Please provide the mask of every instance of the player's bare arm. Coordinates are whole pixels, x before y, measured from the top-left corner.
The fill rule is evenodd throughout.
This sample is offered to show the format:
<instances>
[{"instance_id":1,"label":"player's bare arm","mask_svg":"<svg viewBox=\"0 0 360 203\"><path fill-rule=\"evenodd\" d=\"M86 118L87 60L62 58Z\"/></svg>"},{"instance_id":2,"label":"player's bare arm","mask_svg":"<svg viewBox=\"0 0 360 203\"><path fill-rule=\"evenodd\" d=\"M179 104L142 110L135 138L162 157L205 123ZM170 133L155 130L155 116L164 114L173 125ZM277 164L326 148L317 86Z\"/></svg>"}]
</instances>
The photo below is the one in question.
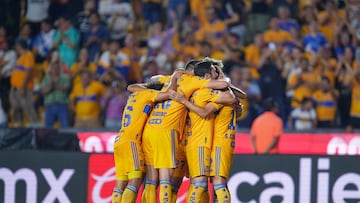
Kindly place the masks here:
<instances>
[{"instance_id":1,"label":"player's bare arm","mask_svg":"<svg viewBox=\"0 0 360 203\"><path fill-rule=\"evenodd\" d=\"M239 88L231 84L230 83L230 88L233 92L237 98L244 99L248 98L247 97L246 93L242 90Z\"/></svg>"},{"instance_id":2,"label":"player's bare arm","mask_svg":"<svg viewBox=\"0 0 360 203\"><path fill-rule=\"evenodd\" d=\"M179 93L172 91L170 93L170 99L171 99L184 105L190 110L196 113L203 118L204 118L215 112L217 110L213 104L209 103L204 107L200 107L192 103L186 99L183 93Z\"/></svg>"}]
</instances>

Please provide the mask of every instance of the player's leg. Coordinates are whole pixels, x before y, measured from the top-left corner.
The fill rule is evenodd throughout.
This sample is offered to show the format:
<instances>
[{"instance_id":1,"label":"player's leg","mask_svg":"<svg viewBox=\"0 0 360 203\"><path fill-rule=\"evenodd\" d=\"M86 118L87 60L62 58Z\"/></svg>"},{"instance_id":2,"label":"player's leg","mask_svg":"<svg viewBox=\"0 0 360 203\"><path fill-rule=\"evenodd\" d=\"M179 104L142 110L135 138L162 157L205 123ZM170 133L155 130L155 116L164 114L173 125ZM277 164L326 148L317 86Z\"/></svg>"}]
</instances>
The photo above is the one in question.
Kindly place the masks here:
<instances>
[{"instance_id":1,"label":"player's leg","mask_svg":"<svg viewBox=\"0 0 360 203\"><path fill-rule=\"evenodd\" d=\"M171 180L173 175L174 169L172 168L160 168L159 171L159 202L162 203L170 203L172 200L172 182Z\"/></svg>"},{"instance_id":2,"label":"player's leg","mask_svg":"<svg viewBox=\"0 0 360 203\"><path fill-rule=\"evenodd\" d=\"M223 146L214 146L212 150L212 154L211 155L212 159L210 176L212 176L212 180L214 188L214 190L217 200L217 202L224 203L229 203L231 202L231 198L230 193L227 186L227 178L229 174L232 163L233 154L233 150Z\"/></svg>"},{"instance_id":3,"label":"player's leg","mask_svg":"<svg viewBox=\"0 0 360 203\"><path fill-rule=\"evenodd\" d=\"M207 192L208 188L208 177L204 176L200 176L198 177L191 178L191 182L188 193L186 202L193 203L197 203L201 202L201 198L204 198L205 201L205 196L202 195Z\"/></svg>"},{"instance_id":4,"label":"player's leg","mask_svg":"<svg viewBox=\"0 0 360 203\"><path fill-rule=\"evenodd\" d=\"M157 132L157 136L153 137L153 146L154 155L153 153L154 168L159 169L159 203L167 202L171 202L172 198L172 183L171 179L173 175L174 171L176 167L176 153L178 141L177 140L177 132L174 130L167 131L163 131Z\"/></svg>"},{"instance_id":5,"label":"player's leg","mask_svg":"<svg viewBox=\"0 0 360 203\"><path fill-rule=\"evenodd\" d=\"M125 189L128 182L128 177L126 172L127 170L126 166L130 164L127 159L124 159L122 155L123 155L123 151L129 151L127 150L128 146L128 144L129 143L120 141L119 137L118 136L115 140L114 147L114 159L115 165L116 183L112 195L112 203L120 203L122 199L124 189Z\"/></svg>"},{"instance_id":6,"label":"player's leg","mask_svg":"<svg viewBox=\"0 0 360 203\"><path fill-rule=\"evenodd\" d=\"M172 180L172 198L171 202L174 203L176 203L177 195L179 189L181 185L187 169L186 157L184 149L184 144L181 142L179 142L178 149L176 155L176 168L175 168L173 176L171 180Z\"/></svg>"},{"instance_id":7,"label":"player's leg","mask_svg":"<svg viewBox=\"0 0 360 203\"><path fill-rule=\"evenodd\" d=\"M156 203L157 201L157 197L156 199L157 194L156 189L157 189L158 179L158 171L151 165L146 165L146 176L143 193L142 196L142 202L145 203Z\"/></svg>"},{"instance_id":8,"label":"player's leg","mask_svg":"<svg viewBox=\"0 0 360 203\"><path fill-rule=\"evenodd\" d=\"M231 202L231 198L229 190L227 186L227 182L226 178L218 176L214 177L212 177L213 184L214 190L217 200L217 202L222 203L229 203Z\"/></svg>"},{"instance_id":9,"label":"player's leg","mask_svg":"<svg viewBox=\"0 0 360 203\"><path fill-rule=\"evenodd\" d=\"M190 187L187 198L187 202L203 202L207 201L208 197L207 193L208 191L208 179L210 164L210 150L206 147L201 146L196 149L190 149L186 150L186 155L188 162L189 170L189 174L191 178L191 182Z\"/></svg>"},{"instance_id":10,"label":"player's leg","mask_svg":"<svg viewBox=\"0 0 360 203\"><path fill-rule=\"evenodd\" d=\"M122 200L123 192L126 187L127 183L127 180L116 180L116 184L113 191L112 196L112 203L120 203ZM125 179L125 178L126 177L122 178Z\"/></svg>"},{"instance_id":11,"label":"player's leg","mask_svg":"<svg viewBox=\"0 0 360 203\"><path fill-rule=\"evenodd\" d=\"M129 180L127 185L125 189L123 194L121 203L131 203L135 202L137 196L138 190L143 181L143 171L131 171L133 172L129 172L128 176Z\"/></svg>"}]
</instances>

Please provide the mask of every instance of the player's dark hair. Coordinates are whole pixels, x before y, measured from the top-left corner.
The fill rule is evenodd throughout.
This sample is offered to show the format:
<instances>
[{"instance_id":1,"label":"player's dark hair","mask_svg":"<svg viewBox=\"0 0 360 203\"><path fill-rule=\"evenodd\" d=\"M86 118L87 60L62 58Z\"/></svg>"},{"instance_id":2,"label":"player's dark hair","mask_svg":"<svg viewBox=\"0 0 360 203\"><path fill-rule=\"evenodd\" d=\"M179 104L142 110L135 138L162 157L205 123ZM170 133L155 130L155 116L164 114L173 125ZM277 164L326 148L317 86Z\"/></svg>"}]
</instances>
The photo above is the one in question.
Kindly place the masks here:
<instances>
[{"instance_id":1,"label":"player's dark hair","mask_svg":"<svg viewBox=\"0 0 360 203\"><path fill-rule=\"evenodd\" d=\"M204 61L202 62L201 62L196 65L194 69L194 73L195 75L200 77L204 77L206 73L211 73L211 67L212 63L208 61Z\"/></svg>"},{"instance_id":2,"label":"player's dark hair","mask_svg":"<svg viewBox=\"0 0 360 203\"><path fill-rule=\"evenodd\" d=\"M277 107L277 102L272 98L269 98L265 99L265 100L263 104L264 110L265 111L272 111L274 107Z\"/></svg>"},{"instance_id":3,"label":"player's dark hair","mask_svg":"<svg viewBox=\"0 0 360 203\"><path fill-rule=\"evenodd\" d=\"M145 84L145 87L149 89L152 89L160 91L163 87L164 85L164 83L160 83L159 81L153 81L155 82L150 82Z\"/></svg>"},{"instance_id":4,"label":"player's dark hair","mask_svg":"<svg viewBox=\"0 0 360 203\"><path fill-rule=\"evenodd\" d=\"M201 62L201 60L191 59L193 60L189 60L186 64L185 67L185 71L192 69L194 69L197 63Z\"/></svg>"}]
</instances>

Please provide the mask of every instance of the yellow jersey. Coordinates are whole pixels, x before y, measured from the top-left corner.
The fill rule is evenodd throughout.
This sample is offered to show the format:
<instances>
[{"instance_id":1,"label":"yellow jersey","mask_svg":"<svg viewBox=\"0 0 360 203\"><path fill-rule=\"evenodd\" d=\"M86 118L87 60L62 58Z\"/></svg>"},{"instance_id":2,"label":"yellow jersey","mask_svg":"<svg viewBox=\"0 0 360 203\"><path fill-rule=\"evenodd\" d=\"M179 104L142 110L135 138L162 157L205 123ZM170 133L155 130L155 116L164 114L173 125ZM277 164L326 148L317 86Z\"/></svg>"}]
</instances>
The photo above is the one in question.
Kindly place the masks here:
<instances>
[{"instance_id":1,"label":"yellow jersey","mask_svg":"<svg viewBox=\"0 0 360 203\"><path fill-rule=\"evenodd\" d=\"M319 90L315 92L314 91L313 98L316 103L316 112L318 121L334 121L336 112L337 105L336 104L336 98L329 92L324 92L320 90Z\"/></svg>"},{"instance_id":2,"label":"yellow jersey","mask_svg":"<svg viewBox=\"0 0 360 203\"><path fill-rule=\"evenodd\" d=\"M235 111L233 107L228 105L227 105L223 107L222 107L219 112L215 119L214 133L214 137L216 137L228 139L235 140L236 126L236 118L237 116ZM221 143L213 143L216 145L221 145ZM231 146L234 147L234 141Z\"/></svg>"},{"instance_id":3,"label":"yellow jersey","mask_svg":"<svg viewBox=\"0 0 360 203\"><path fill-rule=\"evenodd\" d=\"M176 129L180 134L185 124L186 115L187 111L186 107L182 104L171 100L167 100L162 102L155 105L153 110L150 115L146 126L144 128L152 128L165 130L169 130ZM197 90L206 86L210 81L196 76L192 76L187 74L183 74L177 81L177 92L182 92L187 100L196 90Z\"/></svg>"},{"instance_id":4,"label":"yellow jersey","mask_svg":"<svg viewBox=\"0 0 360 203\"><path fill-rule=\"evenodd\" d=\"M360 117L360 82L354 82L354 85L352 89L352 95L351 106L350 113L352 117Z\"/></svg>"},{"instance_id":5,"label":"yellow jersey","mask_svg":"<svg viewBox=\"0 0 360 203\"><path fill-rule=\"evenodd\" d=\"M158 91L147 89L135 92L130 95L124 108L124 112L122 118L122 123L121 128L119 132L120 139L128 139L132 141L140 141L142 134L143 128L145 124L150 113L156 98L159 93Z\"/></svg>"},{"instance_id":6,"label":"yellow jersey","mask_svg":"<svg viewBox=\"0 0 360 203\"><path fill-rule=\"evenodd\" d=\"M17 88L21 88L22 85L25 79L26 73L33 70L35 66L35 61L33 53L29 51L24 54L20 56L16 62L15 67L13 71L10 79L11 83L11 86ZM34 86L34 79L32 71L30 77L26 85L27 89L32 89Z\"/></svg>"},{"instance_id":7,"label":"yellow jersey","mask_svg":"<svg viewBox=\"0 0 360 203\"><path fill-rule=\"evenodd\" d=\"M86 87L85 86L84 88L82 84L79 84L75 85L70 95L70 99L73 101L74 99L76 103L75 106L76 116L80 118L91 118L98 117L100 113L100 101L101 97L103 97L105 93L105 88L101 83L93 81Z\"/></svg>"},{"instance_id":8,"label":"yellow jersey","mask_svg":"<svg viewBox=\"0 0 360 203\"><path fill-rule=\"evenodd\" d=\"M190 110L188 114L190 121L187 126L188 131L187 134L186 147L190 149L200 146L204 146L210 148L211 148L213 135L213 130L215 114L212 114L205 118L201 117L196 112L191 111ZM215 103L219 96L219 91L206 88L203 88L196 91L192 96L190 101L194 104L200 107L205 107L209 103L213 104L217 110L222 106Z\"/></svg>"}]
</instances>

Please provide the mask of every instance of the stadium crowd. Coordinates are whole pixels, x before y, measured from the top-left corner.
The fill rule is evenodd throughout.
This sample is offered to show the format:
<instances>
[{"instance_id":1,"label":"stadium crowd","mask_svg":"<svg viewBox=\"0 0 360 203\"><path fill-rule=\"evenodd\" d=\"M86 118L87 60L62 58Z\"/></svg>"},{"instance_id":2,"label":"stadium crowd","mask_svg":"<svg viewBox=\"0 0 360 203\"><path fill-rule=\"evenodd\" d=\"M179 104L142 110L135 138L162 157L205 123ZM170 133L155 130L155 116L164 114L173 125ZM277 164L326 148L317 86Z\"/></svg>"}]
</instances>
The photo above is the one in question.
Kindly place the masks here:
<instances>
[{"instance_id":1,"label":"stadium crowd","mask_svg":"<svg viewBox=\"0 0 360 203\"><path fill-rule=\"evenodd\" d=\"M24 0L20 1L3 1L0 6L0 116L0 126L16 127L24 125L54 127L52 126L86 128L97 127L120 128L121 116L128 97L127 85L138 82L146 82L154 75L168 75L191 59L201 59L207 56L224 61L224 73L230 78L232 82L247 93L248 99L242 101L244 106L243 113L237 120L237 127L250 127L252 122L262 111L262 100L273 97L279 105L279 115L290 129L303 130L318 128L342 128L349 131L360 126L360 50L357 43L360 38L360 9L355 1L327 0L213 0L143 0L139 1L119 0Z\"/></svg>"}]
</instances>

